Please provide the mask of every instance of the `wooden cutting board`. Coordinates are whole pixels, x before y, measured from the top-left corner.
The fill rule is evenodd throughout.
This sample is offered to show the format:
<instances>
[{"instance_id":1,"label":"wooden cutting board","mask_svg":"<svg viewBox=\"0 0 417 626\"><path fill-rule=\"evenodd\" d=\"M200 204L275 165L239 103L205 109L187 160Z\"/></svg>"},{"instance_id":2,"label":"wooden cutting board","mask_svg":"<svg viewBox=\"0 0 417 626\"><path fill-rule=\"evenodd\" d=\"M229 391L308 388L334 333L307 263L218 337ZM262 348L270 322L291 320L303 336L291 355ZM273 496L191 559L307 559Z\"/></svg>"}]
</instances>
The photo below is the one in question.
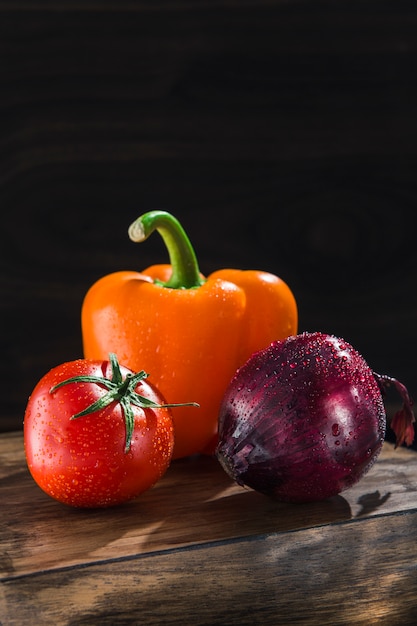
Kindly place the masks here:
<instances>
[{"instance_id":1,"label":"wooden cutting board","mask_svg":"<svg viewBox=\"0 0 417 626\"><path fill-rule=\"evenodd\" d=\"M414 624L417 613L417 453L385 443L379 460L357 486L325 502L301 505L282 504L233 484L213 458L201 457L175 461L159 483L135 501L113 509L93 511L72 509L56 502L43 493L32 480L25 463L21 433L10 433L0 436L0 626L44 625L187 624L267 624L326 624L379 625Z\"/></svg>"}]
</instances>

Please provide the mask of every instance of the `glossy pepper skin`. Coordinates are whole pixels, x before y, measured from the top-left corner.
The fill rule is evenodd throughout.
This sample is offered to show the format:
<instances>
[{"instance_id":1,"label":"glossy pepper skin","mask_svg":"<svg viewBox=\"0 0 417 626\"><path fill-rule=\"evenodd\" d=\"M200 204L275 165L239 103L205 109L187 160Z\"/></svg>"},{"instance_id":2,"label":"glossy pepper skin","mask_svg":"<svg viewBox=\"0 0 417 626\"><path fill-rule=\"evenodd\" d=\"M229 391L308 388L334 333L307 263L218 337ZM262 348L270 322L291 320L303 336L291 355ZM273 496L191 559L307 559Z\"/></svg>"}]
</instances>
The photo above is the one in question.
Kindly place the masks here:
<instances>
[{"instance_id":1,"label":"glossy pepper skin","mask_svg":"<svg viewBox=\"0 0 417 626\"><path fill-rule=\"evenodd\" d=\"M143 241L156 229L162 237L170 255L170 264L154 265L141 272L123 271L112 273L98 280L87 292L82 307L82 328L84 355L86 359L105 359L110 352L115 353L120 363L136 371L144 369L169 403L196 402L200 407L183 406L173 414L175 439L173 459L215 450L218 413L224 392L236 370L256 351L297 332L297 308L295 298L286 283L276 276L266 272L251 270L222 269L205 278L200 272L191 243L178 221L169 212L152 211L143 215L129 227L129 236L134 241Z\"/></svg>"}]
</instances>

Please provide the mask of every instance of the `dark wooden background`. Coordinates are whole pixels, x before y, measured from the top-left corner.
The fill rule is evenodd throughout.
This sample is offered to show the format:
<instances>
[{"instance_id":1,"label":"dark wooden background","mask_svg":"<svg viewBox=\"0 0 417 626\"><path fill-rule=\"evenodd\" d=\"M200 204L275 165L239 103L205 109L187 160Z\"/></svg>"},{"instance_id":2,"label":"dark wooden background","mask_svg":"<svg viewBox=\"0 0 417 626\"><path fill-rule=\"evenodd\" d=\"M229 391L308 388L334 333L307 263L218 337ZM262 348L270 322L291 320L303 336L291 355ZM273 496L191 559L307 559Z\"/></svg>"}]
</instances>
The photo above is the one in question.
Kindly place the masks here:
<instances>
[{"instance_id":1,"label":"dark wooden background","mask_svg":"<svg viewBox=\"0 0 417 626\"><path fill-rule=\"evenodd\" d=\"M181 220L195 246L204 274L221 267L260 268L279 274L291 286L298 300L301 330L321 330L343 336L361 352L375 370L399 377L417 398L416 331L417 290L416 217L417 191L417 5L415 0L209 0L157 1L92 0L0 1L0 44L1 370L0 430L20 428L27 399L37 380L53 366L81 356L80 307L87 288L102 275L120 269L139 269L168 259L157 235L143 245L132 244L127 237L127 225L143 212L156 208L170 210Z\"/></svg>"}]
</instances>

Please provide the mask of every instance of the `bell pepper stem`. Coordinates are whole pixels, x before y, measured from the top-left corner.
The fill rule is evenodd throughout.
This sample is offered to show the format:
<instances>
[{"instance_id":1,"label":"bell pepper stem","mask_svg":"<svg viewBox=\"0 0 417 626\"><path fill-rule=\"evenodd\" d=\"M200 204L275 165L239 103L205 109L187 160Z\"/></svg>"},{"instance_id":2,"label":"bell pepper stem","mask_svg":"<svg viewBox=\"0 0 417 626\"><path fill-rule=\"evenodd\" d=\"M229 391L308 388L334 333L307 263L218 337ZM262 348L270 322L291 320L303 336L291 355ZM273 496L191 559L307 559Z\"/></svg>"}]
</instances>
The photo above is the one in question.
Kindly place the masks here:
<instances>
[{"instance_id":1,"label":"bell pepper stem","mask_svg":"<svg viewBox=\"0 0 417 626\"><path fill-rule=\"evenodd\" d=\"M130 226L128 232L130 239L134 242L143 242L156 230L159 232L167 248L172 269L172 274L169 280L161 284L165 287L176 289L187 289L199 287L204 281L200 273L197 259L194 250L188 237L180 223L174 216L167 212L159 210L155 210L146 213L135 220Z\"/></svg>"}]
</instances>

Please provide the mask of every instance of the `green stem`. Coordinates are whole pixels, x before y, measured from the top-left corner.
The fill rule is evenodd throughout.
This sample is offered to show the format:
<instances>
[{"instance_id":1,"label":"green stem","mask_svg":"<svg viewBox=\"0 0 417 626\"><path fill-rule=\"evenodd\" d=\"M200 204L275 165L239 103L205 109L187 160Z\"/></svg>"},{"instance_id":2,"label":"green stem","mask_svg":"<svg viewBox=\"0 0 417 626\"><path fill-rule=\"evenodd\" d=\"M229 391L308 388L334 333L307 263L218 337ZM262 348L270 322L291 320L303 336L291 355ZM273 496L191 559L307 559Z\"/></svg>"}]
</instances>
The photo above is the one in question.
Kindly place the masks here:
<instances>
[{"instance_id":1,"label":"green stem","mask_svg":"<svg viewBox=\"0 0 417 626\"><path fill-rule=\"evenodd\" d=\"M194 250L188 237L178 220L173 215L164 211L156 210L145 213L132 223L129 228L129 236L132 241L137 242L142 242L148 238L156 229L163 239L168 251L172 270L171 278L166 283L161 283L163 286L175 289L188 289L198 287L205 281L201 277L197 260Z\"/></svg>"},{"instance_id":2,"label":"green stem","mask_svg":"<svg viewBox=\"0 0 417 626\"><path fill-rule=\"evenodd\" d=\"M132 405L143 409L168 408L187 406L192 406L199 407L197 403L191 402L178 404L159 404L148 398L137 393L135 389L140 381L147 378L148 374L142 370L137 373L128 373L124 380L123 378L118 360L114 353L109 353L109 359L112 370L112 378L110 379L104 376L86 375L75 376L64 380L51 387L48 393L53 394L60 388L71 383L86 383L97 384L108 390L105 394L101 396L94 402L83 410L71 416L71 420L77 419L84 416L104 409L113 403L120 403L124 416L126 429L125 452L129 452L135 423Z\"/></svg>"}]
</instances>

